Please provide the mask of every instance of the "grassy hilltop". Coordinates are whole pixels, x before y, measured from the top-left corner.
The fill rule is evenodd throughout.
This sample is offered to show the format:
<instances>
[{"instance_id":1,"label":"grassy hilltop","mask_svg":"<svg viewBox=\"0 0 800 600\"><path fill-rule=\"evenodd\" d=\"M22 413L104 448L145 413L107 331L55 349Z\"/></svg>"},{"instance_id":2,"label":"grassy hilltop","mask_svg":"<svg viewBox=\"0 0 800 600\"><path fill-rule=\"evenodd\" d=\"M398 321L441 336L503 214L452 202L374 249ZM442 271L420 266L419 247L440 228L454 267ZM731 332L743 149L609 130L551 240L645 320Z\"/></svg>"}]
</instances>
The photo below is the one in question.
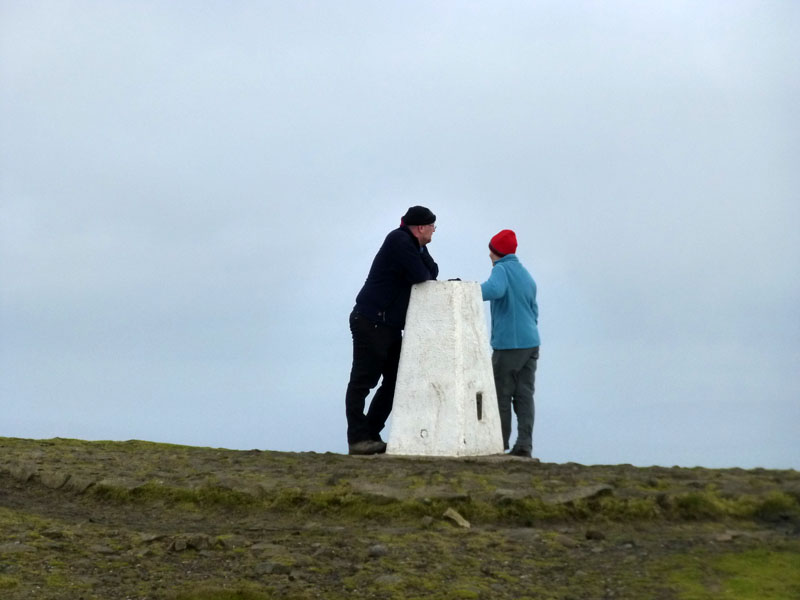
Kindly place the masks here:
<instances>
[{"instance_id":1,"label":"grassy hilltop","mask_svg":"<svg viewBox=\"0 0 800 600\"><path fill-rule=\"evenodd\" d=\"M227 600L383 598L390 599L618 599L699 600L719 598L785 600L800 598L800 473L793 471L544 464L510 457L443 459L223 450L138 442L96 442L0 438L0 599L104 599Z\"/></svg>"}]
</instances>

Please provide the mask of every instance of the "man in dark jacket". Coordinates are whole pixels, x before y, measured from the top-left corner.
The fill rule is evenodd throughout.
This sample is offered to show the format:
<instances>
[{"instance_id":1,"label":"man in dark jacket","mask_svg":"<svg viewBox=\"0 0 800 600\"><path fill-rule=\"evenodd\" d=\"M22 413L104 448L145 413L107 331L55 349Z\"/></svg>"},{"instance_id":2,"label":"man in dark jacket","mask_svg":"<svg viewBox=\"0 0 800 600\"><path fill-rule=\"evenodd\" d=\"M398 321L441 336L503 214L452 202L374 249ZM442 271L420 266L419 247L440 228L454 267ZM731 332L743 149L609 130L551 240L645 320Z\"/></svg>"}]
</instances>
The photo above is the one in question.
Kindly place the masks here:
<instances>
[{"instance_id":1,"label":"man in dark jacket","mask_svg":"<svg viewBox=\"0 0 800 600\"><path fill-rule=\"evenodd\" d=\"M385 452L387 446L379 437L392 408L403 331L412 285L438 277L438 267L426 249L435 229L435 215L423 206L412 206L402 218L400 227L389 233L374 259L365 283L357 296L355 306L350 316L350 325L353 341L353 361L346 397L347 436L350 454L375 454ZM382 382L370 404L368 412L364 413L366 398L382 376Z\"/></svg>"}]
</instances>

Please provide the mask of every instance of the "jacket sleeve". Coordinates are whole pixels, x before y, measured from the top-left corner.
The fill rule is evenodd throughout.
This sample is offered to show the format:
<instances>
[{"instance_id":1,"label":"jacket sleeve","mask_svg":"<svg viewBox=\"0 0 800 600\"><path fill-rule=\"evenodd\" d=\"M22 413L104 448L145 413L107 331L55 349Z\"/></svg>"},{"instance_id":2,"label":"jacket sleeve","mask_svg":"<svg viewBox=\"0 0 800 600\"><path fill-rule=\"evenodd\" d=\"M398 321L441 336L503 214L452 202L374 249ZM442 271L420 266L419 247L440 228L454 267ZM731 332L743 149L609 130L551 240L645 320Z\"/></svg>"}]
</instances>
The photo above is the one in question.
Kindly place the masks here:
<instances>
[{"instance_id":1,"label":"jacket sleeve","mask_svg":"<svg viewBox=\"0 0 800 600\"><path fill-rule=\"evenodd\" d=\"M425 246L423 248L421 255L422 260L424 264L429 271L431 276L430 279L436 280L438 276L439 270L437 263L433 259Z\"/></svg>"},{"instance_id":2,"label":"jacket sleeve","mask_svg":"<svg viewBox=\"0 0 800 600\"><path fill-rule=\"evenodd\" d=\"M484 301L489 300L495 300L504 296L508 287L508 279L504 268L499 265L495 265L492 270L489 279L485 282L481 284L482 297Z\"/></svg>"},{"instance_id":3,"label":"jacket sleeve","mask_svg":"<svg viewBox=\"0 0 800 600\"><path fill-rule=\"evenodd\" d=\"M393 253L397 260L400 268L408 281L413 284L432 279L438 274L438 267L436 267L436 274L432 273L430 269L423 260L424 250L420 252L419 247L415 245L411 239L398 238L401 240L395 246Z\"/></svg>"}]
</instances>

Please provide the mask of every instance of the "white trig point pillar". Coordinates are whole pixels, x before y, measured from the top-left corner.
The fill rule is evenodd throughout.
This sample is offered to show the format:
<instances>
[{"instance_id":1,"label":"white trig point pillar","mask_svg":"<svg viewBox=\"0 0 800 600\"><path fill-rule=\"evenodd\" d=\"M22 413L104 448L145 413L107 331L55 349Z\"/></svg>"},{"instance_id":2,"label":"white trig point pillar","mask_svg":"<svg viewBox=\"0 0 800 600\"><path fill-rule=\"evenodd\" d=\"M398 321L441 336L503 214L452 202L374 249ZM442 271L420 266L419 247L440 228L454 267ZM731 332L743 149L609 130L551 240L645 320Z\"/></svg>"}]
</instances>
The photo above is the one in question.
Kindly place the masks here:
<instances>
[{"instance_id":1,"label":"white trig point pillar","mask_svg":"<svg viewBox=\"0 0 800 600\"><path fill-rule=\"evenodd\" d=\"M429 281L412 286L398 372L387 453L397 455L446 456L474 456L503 453L503 442L480 287L477 282Z\"/></svg>"}]
</instances>

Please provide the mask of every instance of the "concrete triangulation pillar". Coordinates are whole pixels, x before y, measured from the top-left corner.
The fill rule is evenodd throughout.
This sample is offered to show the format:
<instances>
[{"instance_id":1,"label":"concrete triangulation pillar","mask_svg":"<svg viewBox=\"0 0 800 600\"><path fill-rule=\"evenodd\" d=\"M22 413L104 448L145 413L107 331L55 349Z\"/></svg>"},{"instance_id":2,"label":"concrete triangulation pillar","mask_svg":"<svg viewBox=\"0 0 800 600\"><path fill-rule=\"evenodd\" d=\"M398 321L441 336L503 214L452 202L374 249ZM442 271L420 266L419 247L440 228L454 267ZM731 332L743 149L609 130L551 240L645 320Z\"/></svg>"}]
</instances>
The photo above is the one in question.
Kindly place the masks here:
<instances>
[{"instance_id":1,"label":"concrete triangulation pillar","mask_svg":"<svg viewBox=\"0 0 800 600\"><path fill-rule=\"evenodd\" d=\"M399 455L448 456L471 456L503 453L503 442L480 286L475 282L448 282L430 281L413 285L407 316L398 373L387 453Z\"/></svg>"}]
</instances>

